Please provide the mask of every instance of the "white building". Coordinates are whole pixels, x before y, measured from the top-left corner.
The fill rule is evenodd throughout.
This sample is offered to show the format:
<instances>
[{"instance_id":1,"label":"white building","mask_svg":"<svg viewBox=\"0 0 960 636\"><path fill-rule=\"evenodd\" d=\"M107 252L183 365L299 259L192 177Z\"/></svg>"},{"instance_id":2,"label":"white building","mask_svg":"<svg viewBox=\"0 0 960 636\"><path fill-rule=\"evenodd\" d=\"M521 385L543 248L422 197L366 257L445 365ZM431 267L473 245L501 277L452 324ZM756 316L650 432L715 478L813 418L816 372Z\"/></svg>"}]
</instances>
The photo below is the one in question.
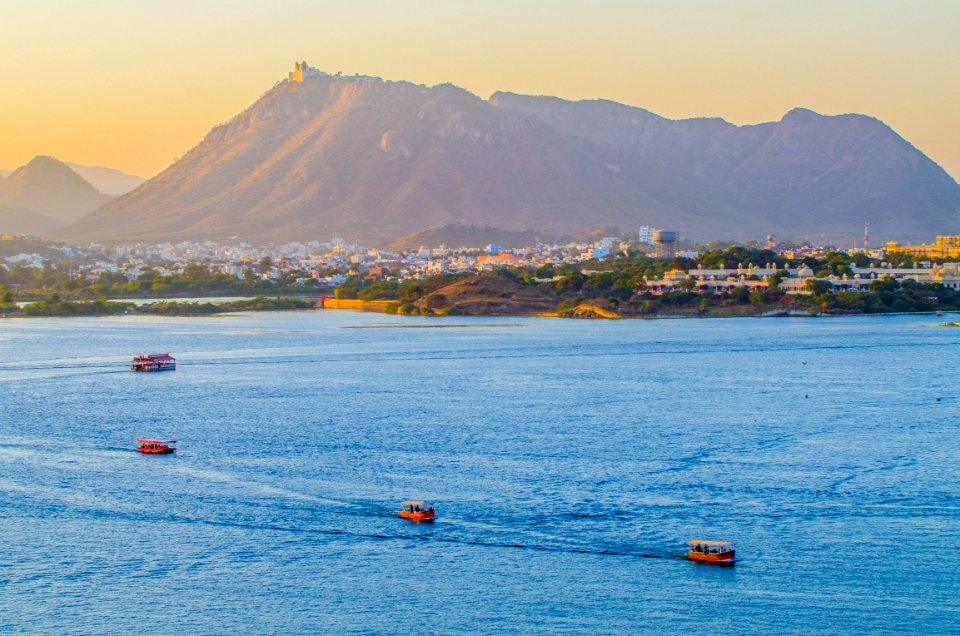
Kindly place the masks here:
<instances>
[{"instance_id":1,"label":"white building","mask_svg":"<svg viewBox=\"0 0 960 636\"><path fill-rule=\"evenodd\" d=\"M645 245L654 246L654 234L655 228L648 226L643 226L639 228L638 236L638 240L641 245Z\"/></svg>"}]
</instances>

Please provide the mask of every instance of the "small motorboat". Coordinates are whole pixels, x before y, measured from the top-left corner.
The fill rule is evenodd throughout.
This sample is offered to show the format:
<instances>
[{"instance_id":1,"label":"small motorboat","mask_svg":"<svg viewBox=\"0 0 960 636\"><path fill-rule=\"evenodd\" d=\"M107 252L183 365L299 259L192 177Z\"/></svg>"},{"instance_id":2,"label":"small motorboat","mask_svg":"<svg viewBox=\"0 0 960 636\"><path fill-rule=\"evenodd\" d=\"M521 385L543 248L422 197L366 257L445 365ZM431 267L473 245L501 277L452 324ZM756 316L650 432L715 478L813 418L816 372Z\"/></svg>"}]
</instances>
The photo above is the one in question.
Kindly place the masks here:
<instances>
[{"instance_id":1,"label":"small motorboat","mask_svg":"<svg viewBox=\"0 0 960 636\"><path fill-rule=\"evenodd\" d=\"M177 449L172 445L176 443L176 440L163 440L139 439L135 441L140 445L135 449L139 452L147 454L167 454L174 453Z\"/></svg>"},{"instance_id":2,"label":"small motorboat","mask_svg":"<svg viewBox=\"0 0 960 636\"><path fill-rule=\"evenodd\" d=\"M401 502L402 509L399 513L399 517L416 522L433 522L435 519L435 511L433 506L423 501L412 501L407 501Z\"/></svg>"},{"instance_id":3,"label":"small motorboat","mask_svg":"<svg viewBox=\"0 0 960 636\"><path fill-rule=\"evenodd\" d=\"M687 558L691 560L702 562L725 564L733 564L736 559L734 543L720 541L698 540L687 541L689 548Z\"/></svg>"}]
</instances>

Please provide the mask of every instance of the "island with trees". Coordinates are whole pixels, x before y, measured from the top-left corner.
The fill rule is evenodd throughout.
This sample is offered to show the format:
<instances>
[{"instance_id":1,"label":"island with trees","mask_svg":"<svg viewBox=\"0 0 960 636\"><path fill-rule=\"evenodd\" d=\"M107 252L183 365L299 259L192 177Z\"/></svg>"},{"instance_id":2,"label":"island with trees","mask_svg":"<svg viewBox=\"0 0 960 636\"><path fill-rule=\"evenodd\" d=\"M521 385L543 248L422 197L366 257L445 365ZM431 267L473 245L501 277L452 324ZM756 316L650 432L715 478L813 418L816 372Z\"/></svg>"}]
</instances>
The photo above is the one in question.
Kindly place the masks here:
<instances>
[{"instance_id":1,"label":"island with trees","mask_svg":"<svg viewBox=\"0 0 960 636\"><path fill-rule=\"evenodd\" d=\"M410 315L551 315L580 318L659 317L722 317L768 315L825 315L960 311L960 291L941 285L883 277L870 282L868 291L834 291L830 281L812 278L806 282L806 293L789 295L779 290L788 273L784 268L768 280L766 288L750 290L741 286L724 293L698 291L695 279L688 277L680 279L677 290L654 294L647 285L672 270L733 267L742 262L771 263L783 268L788 260L771 251L739 246L705 252L695 261L686 258L658 259L639 253L577 265L545 265L538 268L503 268L477 273L439 274L422 280L378 280L358 274L336 289L336 298L374 301L387 312ZM866 255L832 252L821 258L807 258L800 262L818 277L851 275L853 266L866 267L873 263Z\"/></svg>"}]
</instances>

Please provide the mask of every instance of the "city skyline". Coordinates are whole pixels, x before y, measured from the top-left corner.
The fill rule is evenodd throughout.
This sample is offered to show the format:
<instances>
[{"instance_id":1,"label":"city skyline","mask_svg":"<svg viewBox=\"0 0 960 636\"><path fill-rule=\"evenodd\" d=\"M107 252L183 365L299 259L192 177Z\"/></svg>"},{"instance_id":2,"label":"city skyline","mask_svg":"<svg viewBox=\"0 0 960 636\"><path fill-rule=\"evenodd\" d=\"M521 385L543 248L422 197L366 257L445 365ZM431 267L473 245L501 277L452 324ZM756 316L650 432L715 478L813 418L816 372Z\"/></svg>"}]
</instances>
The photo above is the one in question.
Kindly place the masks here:
<instances>
[{"instance_id":1,"label":"city skyline","mask_svg":"<svg viewBox=\"0 0 960 636\"><path fill-rule=\"evenodd\" d=\"M219 0L168 3L159 11L146 4L101 0L75 5L13 0L0 27L0 84L9 89L0 111L0 169L12 169L41 153L80 163L113 167L145 177L154 175L199 141L209 128L233 116L284 76L295 58L332 72L361 73L428 84L452 82L485 98L497 90L556 95L568 99L606 98L644 108L670 118L716 116L741 125L777 120L796 105L827 114L858 112L882 119L956 178L960 171L960 132L952 125L960 100L960 47L952 36L960 29L960 5L945 0L826 3L810 2L801 7L749 0L721 3L695 0L676 7L652 2L607 2L600 6L569 0L552 3L550 13L533 3L490 2L480 7L458 2L420 2L406 8L375 0L344 5L292 1L235 6Z\"/></svg>"}]
</instances>

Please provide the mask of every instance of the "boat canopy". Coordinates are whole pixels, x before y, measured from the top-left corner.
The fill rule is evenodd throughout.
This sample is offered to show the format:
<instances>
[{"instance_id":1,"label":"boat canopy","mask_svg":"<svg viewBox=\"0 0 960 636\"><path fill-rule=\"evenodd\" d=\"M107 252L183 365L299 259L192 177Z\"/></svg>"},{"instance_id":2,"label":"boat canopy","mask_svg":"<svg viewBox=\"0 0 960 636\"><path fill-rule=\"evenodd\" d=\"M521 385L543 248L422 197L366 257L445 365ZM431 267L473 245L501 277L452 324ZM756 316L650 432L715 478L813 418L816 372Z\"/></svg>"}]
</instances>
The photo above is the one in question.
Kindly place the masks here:
<instances>
[{"instance_id":1,"label":"boat canopy","mask_svg":"<svg viewBox=\"0 0 960 636\"><path fill-rule=\"evenodd\" d=\"M152 444L165 444L176 443L176 440L164 440L142 439L137 439L136 441L137 443Z\"/></svg>"},{"instance_id":2,"label":"boat canopy","mask_svg":"<svg viewBox=\"0 0 960 636\"><path fill-rule=\"evenodd\" d=\"M425 501L412 500L407 501L403 501L400 505L405 507L414 506L418 506L423 507L427 505Z\"/></svg>"},{"instance_id":3,"label":"boat canopy","mask_svg":"<svg viewBox=\"0 0 960 636\"><path fill-rule=\"evenodd\" d=\"M721 546L732 547L734 544L731 542L720 541L702 540L692 540L687 542L687 545L694 546L694 545L709 546Z\"/></svg>"}]
</instances>

